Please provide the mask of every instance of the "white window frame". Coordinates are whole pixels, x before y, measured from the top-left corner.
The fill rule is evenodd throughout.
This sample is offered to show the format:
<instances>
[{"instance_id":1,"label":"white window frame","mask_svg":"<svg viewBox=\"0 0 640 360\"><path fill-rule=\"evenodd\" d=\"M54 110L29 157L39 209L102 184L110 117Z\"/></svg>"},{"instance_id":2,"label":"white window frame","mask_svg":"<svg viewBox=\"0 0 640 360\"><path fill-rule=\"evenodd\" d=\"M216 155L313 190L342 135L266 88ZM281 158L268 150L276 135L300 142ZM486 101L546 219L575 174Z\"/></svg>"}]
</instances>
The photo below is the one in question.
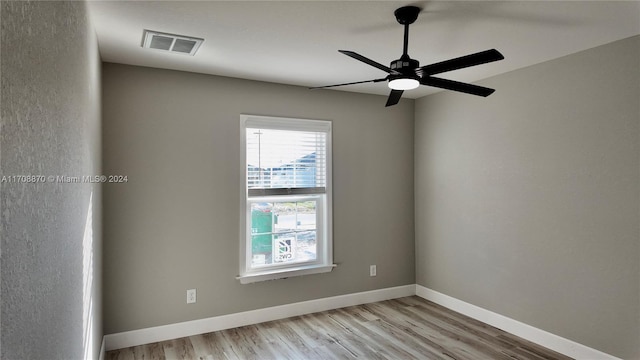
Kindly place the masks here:
<instances>
[{"instance_id":1,"label":"white window frame","mask_svg":"<svg viewBox=\"0 0 640 360\"><path fill-rule=\"evenodd\" d=\"M240 267L238 279L242 284L285 278L296 276L329 272L336 266L333 262L332 225L332 145L331 141L332 127L331 121L300 119L241 114L240 119L240 128L241 186L239 263ZM250 197L247 185L248 173L247 169L246 140L246 128L254 128L299 131L318 131L326 133L326 181L324 194L296 194L286 195ZM251 208L250 204L256 202L291 201L303 201L316 199L316 260L307 262L277 265L271 265L264 268L251 268Z\"/></svg>"}]
</instances>

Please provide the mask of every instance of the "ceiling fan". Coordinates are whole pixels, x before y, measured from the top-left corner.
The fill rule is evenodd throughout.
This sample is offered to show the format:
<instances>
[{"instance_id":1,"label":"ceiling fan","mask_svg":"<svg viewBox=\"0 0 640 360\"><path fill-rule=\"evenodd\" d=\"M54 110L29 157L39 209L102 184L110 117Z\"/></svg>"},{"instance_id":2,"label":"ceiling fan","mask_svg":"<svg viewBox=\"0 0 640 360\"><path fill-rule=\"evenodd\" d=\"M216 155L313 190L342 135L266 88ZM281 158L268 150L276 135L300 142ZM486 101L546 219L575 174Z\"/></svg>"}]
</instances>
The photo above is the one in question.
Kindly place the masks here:
<instances>
[{"instance_id":1,"label":"ceiling fan","mask_svg":"<svg viewBox=\"0 0 640 360\"><path fill-rule=\"evenodd\" d=\"M386 104L387 108L398 103L404 91L417 88L421 84L485 97L493 93L494 89L484 87L436 77L432 75L505 59L499 51L492 49L440 62L420 67L419 61L409 57L408 50L409 25L416 21L421 8L413 6L406 6L396 9L394 14L398 22L404 26L404 38L403 53L400 59L392 61L389 67L372 60L352 51L344 50L339 50L339 52L388 73L387 77L383 78L309 88L318 89L364 83L373 83L387 81L391 91Z\"/></svg>"}]
</instances>

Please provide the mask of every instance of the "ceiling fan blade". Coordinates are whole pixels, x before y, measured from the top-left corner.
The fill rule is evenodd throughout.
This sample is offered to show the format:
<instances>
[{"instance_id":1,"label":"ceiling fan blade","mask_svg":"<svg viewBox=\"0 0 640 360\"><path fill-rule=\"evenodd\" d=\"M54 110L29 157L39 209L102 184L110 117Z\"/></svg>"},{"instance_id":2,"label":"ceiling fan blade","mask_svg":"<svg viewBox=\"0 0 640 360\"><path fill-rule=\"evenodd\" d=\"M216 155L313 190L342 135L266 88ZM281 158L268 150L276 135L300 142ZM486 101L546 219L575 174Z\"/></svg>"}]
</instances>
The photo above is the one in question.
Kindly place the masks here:
<instances>
[{"instance_id":1,"label":"ceiling fan blade","mask_svg":"<svg viewBox=\"0 0 640 360\"><path fill-rule=\"evenodd\" d=\"M424 85L436 87L470 94L480 96L487 97L495 91L494 89L484 87L471 84L459 82L451 80L433 77L425 77L420 80L420 83Z\"/></svg>"},{"instance_id":2,"label":"ceiling fan blade","mask_svg":"<svg viewBox=\"0 0 640 360\"><path fill-rule=\"evenodd\" d=\"M395 105L399 102L403 93L403 90L391 90L391 91L386 104L385 107L387 107Z\"/></svg>"},{"instance_id":3,"label":"ceiling fan blade","mask_svg":"<svg viewBox=\"0 0 640 360\"><path fill-rule=\"evenodd\" d=\"M504 59L504 56L498 51L494 49L484 51L456 58L437 63L424 66L416 70L418 75L425 76L432 75L468 67L482 64L496 61Z\"/></svg>"},{"instance_id":4,"label":"ceiling fan blade","mask_svg":"<svg viewBox=\"0 0 640 360\"><path fill-rule=\"evenodd\" d=\"M308 88L312 90L317 89L327 88L341 86L342 86L365 83L374 83L384 81L388 79L386 78L382 78L378 79L370 80L353 82L324 86L314 87Z\"/></svg>"},{"instance_id":5,"label":"ceiling fan blade","mask_svg":"<svg viewBox=\"0 0 640 360\"><path fill-rule=\"evenodd\" d=\"M377 68L391 74L399 74L398 72L384 65L372 60L352 51L344 50L338 50L339 52L365 63L369 65Z\"/></svg>"}]
</instances>

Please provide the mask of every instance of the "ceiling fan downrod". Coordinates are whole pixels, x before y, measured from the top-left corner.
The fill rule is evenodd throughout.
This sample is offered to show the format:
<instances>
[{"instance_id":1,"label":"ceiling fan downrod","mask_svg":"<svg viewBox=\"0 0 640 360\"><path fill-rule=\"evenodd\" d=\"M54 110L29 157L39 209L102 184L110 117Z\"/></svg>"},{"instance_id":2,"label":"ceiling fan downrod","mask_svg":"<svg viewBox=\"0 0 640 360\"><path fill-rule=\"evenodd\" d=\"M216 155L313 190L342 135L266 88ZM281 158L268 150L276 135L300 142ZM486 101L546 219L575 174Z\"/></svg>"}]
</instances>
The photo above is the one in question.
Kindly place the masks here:
<instances>
[{"instance_id":1,"label":"ceiling fan downrod","mask_svg":"<svg viewBox=\"0 0 640 360\"><path fill-rule=\"evenodd\" d=\"M404 26L404 34L403 53L403 57L408 57L408 49L409 29L409 25L415 22L421 10L419 7L413 6L407 6L396 9L394 12L396 19L400 24Z\"/></svg>"}]
</instances>

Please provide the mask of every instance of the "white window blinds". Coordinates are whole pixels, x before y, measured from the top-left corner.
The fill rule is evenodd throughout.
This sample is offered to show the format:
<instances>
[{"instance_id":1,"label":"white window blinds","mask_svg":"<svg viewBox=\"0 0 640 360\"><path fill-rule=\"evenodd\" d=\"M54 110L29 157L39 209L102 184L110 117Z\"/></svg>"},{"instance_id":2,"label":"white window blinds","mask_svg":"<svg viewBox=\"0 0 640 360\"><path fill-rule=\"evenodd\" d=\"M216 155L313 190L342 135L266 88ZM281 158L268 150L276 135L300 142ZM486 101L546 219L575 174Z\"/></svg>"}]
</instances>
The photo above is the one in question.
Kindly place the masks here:
<instances>
[{"instance_id":1,"label":"white window blinds","mask_svg":"<svg viewBox=\"0 0 640 360\"><path fill-rule=\"evenodd\" d=\"M262 123L259 118L248 118L245 123L246 129L246 153L247 175L246 182L249 196L326 193L327 163L327 135L330 130L330 122L296 120L294 124L282 118L282 123L276 123L272 121L267 124Z\"/></svg>"}]
</instances>

